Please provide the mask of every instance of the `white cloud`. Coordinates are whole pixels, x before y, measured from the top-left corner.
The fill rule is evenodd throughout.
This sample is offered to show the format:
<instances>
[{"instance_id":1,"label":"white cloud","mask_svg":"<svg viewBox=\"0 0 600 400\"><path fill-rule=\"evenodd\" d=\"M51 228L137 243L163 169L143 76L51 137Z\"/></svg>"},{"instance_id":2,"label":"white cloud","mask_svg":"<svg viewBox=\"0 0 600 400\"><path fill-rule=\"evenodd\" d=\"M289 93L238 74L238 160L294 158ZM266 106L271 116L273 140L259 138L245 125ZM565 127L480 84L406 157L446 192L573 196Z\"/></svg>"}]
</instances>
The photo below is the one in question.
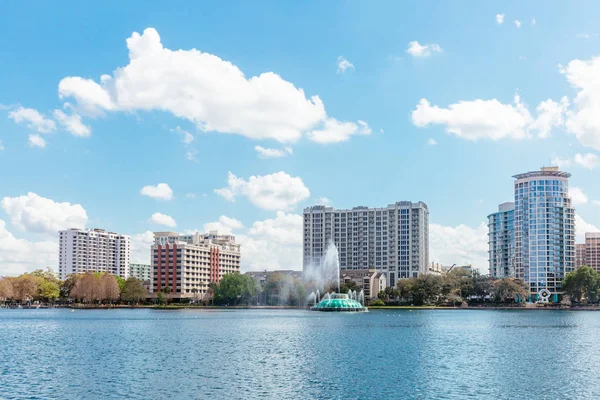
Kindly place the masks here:
<instances>
[{"instance_id":1,"label":"white cloud","mask_svg":"<svg viewBox=\"0 0 600 400\"><path fill-rule=\"evenodd\" d=\"M568 167L572 165L572 161L571 160L567 158L563 158L556 156L557 157L553 157L551 161L552 165L558 166L559 168L563 168Z\"/></svg>"},{"instance_id":2,"label":"white cloud","mask_svg":"<svg viewBox=\"0 0 600 400\"><path fill-rule=\"evenodd\" d=\"M329 198L325 197L321 197L317 199L317 204L319 205L330 206L333 204L331 200Z\"/></svg>"},{"instance_id":3,"label":"white cloud","mask_svg":"<svg viewBox=\"0 0 600 400\"><path fill-rule=\"evenodd\" d=\"M47 198L42 197L34 193L30 192L26 195L15 197L4 197L1 204L7 215L11 218L11 222L14 226L22 231L56 234L60 230L72 228L84 228L88 219L85 209L79 204L73 204L66 202L59 203Z\"/></svg>"},{"instance_id":4,"label":"white cloud","mask_svg":"<svg viewBox=\"0 0 600 400\"><path fill-rule=\"evenodd\" d=\"M30 134L28 137L28 143L30 147L36 147L45 148L46 144L46 141L40 135L36 134Z\"/></svg>"},{"instance_id":5,"label":"white cloud","mask_svg":"<svg viewBox=\"0 0 600 400\"><path fill-rule=\"evenodd\" d=\"M574 162L584 168L589 169L593 169L597 166L599 165L600 161L599 157L596 155L591 153L583 154L577 153L574 158Z\"/></svg>"},{"instance_id":6,"label":"white cloud","mask_svg":"<svg viewBox=\"0 0 600 400\"><path fill-rule=\"evenodd\" d=\"M504 20L505 14L496 14L496 22L499 24L503 24Z\"/></svg>"},{"instance_id":7,"label":"white cloud","mask_svg":"<svg viewBox=\"0 0 600 400\"><path fill-rule=\"evenodd\" d=\"M478 226L474 228L462 224L455 227L445 226L438 224L432 223L429 228L430 238L430 260L434 262L439 262L445 265L450 265L455 264L459 265L470 264L481 272L487 274L489 269L488 256L488 226L483 222Z\"/></svg>"},{"instance_id":8,"label":"white cloud","mask_svg":"<svg viewBox=\"0 0 600 400\"><path fill-rule=\"evenodd\" d=\"M581 144L600 150L600 57L596 57L590 60L573 60L565 67L560 67L560 72L565 75L567 80L571 86L577 90L577 94L573 102L573 108L567 112L566 125L567 131L575 135Z\"/></svg>"},{"instance_id":9,"label":"white cloud","mask_svg":"<svg viewBox=\"0 0 600 400\"><path fill-rule=\"evenodd\" d=\"M70 115L65 114L62 110L54 110L54 116L57 121L69 132L75 136L82 137L87 137L91 135L91 128L83 123L79 114L73 113Z\"/></svg>"},{"instance_id":10,"label":"white cloud","mask_svg":"<svg viewBox=\"0 0 600 400\"><path fill-rule=\"evenodd\" d=\"M540 137L547 137L552 127L561 125L563 121L561 111L565 110L568 103L565 97L559 103L549 100L540 103L537 108L538 118L534 119L525 105L521 101L517 94L514 99L514 104L504 104L495 99L487 100L460 101L445 108L441 108L436 105L432 106L427 99L421 99L416 108L411 114L413 124L418 127L425 127L431 124L445 125L447 133L469 140L487 139L496 140L505 138L520 139L530 137L532 133L536 133Z\"/></svg>"},{"instance_id":11,"label":"white cloud","mask_svg":"<svg viewBox=\"0 0 600 400\"><path fill-rule=\"evenodd\" d=\"M433 146L438 144L436 140L432 138L429 138L427 142L427 144Z\"/></svg>"},{"instance_id":12,"label":"white cloud","mask_svg":"<svg viewBox=\"0 0 600 400\"><path fill-rule=\"evenodd\" d=\"M36 131L40 133L48 133L52 132L56 130L56 124L53 120L45 118L44 116L35 109L27 108L20 106L18 109L10 111L7 116L19 124L26 124L28 128Z\"/></svg>"},{"instance_id":13,"label":"white cloud","mask_svg":"<svg viewBox=\"0 0 600 400\"><path fill-rule=\"evenodd\" d=\"M254 147L254 148L260 158L266 159L267 158L279 158L288 156L293 154L293 149L290 147L285 147L282 149L264 148L258 145Z\"/></svg>"},{"instance_id":14,"label":"white cloud","mask_svg":"<svg viewBox=\"0 0 600 400\"><path fill-rule=\"evenodd\" d=\"M173 192L169 185L165 183L160 183L155 186L149 185L145 186L141 189L140 194L146 196L157 199L164 200L171 200L173 197Z\"/></svg>"},{"instance_id":15,"label":"white cloud","mask_svg":"<svg viewBox=\"0 0 600 400\"><path fill-rule=\"evenodd\" d=\"M239 220L222 215L217 222L211 222L204 224L203 228L205 233L216 230L221 234L231 234L234 230L243 229L243 224Z\"/></svg>"},{"instance_id":16,"label":"white cloud","mask_svg":"<svg viewBox=\"0 0 600 400\"><path fill-rule=\"evenodd\" d=\"M572 203L573 205L584 204L588 203L588 198L583 191L579 187L575 187L571 186L569 189L569 196L571 197Z\"/></svg>"},{"instance_id":17,"label":"white cloud","mask_svg":"<svg viewBox=\"0 0 600 400\"><path fill-rule=\"evenodd\" d=\"M411 41L408 45L406 52L414 57L426 57L431 55L431 54L436 52L439 53L443 52L443 49L437 44L426 44L422 45L417 41Z\"/></svg>"},{"instance_id":18,"label":"white cloud","mask_svg":"<svg viewBox=\"0 0 600 400\"><path fill-rule=\"evenodd\" d=\"M7 229L5 221L0 220L0 264L1 268L0 275L8 276L21 274L25 272L30 272L36 269L44 269L48 266L57 272L58 242L56 239L34 242L23 239L18 239Z\"/></svg>"},{"instance_id":19,"label":"white cloud","mask_svg":"<svg viewBox=\"0 0 600 400\"><path fill-rule=\"evenodd\" d=\"M186 196L188 198L195 198L197 197L196 194L192 193L187 193Z\"/></svg>"},{"instance_id":20,"label":"white cloud","mask_svg":"<svg viewBox=\"0 0 600 400\"><path fill-rule=\"evenodd\" d=\"M594 33L591 34L587 33L580 33L575 36L579 39L589 40L598 36L598 34Z\"/></svg>"},{"instance_id":21,"label":"white cloud","mask_svg":"<svg viewBox=\"0 0 600 400\"><path fill-rule=\"evenodd\" d=\"M151 246L154 242L154 233L151 231L145 231L145 232L138 234L131 235L130 238L131 249L130 258L132 263L139 263L150 264L150 250Z\"/></svg>"},{"instance_id":22,"label":"white cloud","mask_svg":"<svg viewBox=\"0 0 600 400\"><path fill-rule=\"evenodd\" d=\"M597 227L583 220L579 214L575 214L575 223L576 239L576 243L585 243L585 233L596 232L600 231Z\"/></svg>"},{"instance_id":23,"label":"white cloud","mask_svg":"<svg viewBox=\"0 0 600 400\"><path fill-rule=\"evenodd\" d=\"M342 122L332 118L330 118L325 121L323 128L319 130L315 130L309 133L309 138L314 141L322 144L343 142L349 140L352 135L370 135L372 131L366 122L360 120L356 123L352 122Z\"/></svg>"},{"instance_id":24,"label":"white cloud","mask_svg":"<svg viewBox=\"0 0 600 400\"><path fill-rule=\"evenodd\" d=\"M167 215L160 213L157 212L152 215L150 219L150 222L157 224L162 225L169 227L174 227L177 225L176 224L175 220L171 217Z\"/></svg>"},{"instance_id":25,"label":"white cloud","mask_svg":"<svg viewBox=\"0 0 600 400\"><path fill-rule=\"evenodd\" d=\"M514 22L516 27L519 28L521 27L521 22L519 20L515 20Z\"/></svg>"},{"instance_id":26,"label":"white cloud","mask_svg":"<svg viewBox=\"0 0 600 400\"><path fill-rule=\"evenodd\" d=\"M355 70L354 65L343 57L339 56L337 60L337 62L338 68L337 73L343 73L349 68Z\"/></svg>"},{"instance_id":27,"label":"white cloud","mask_svg":"<svg viewBox=\"0 0 600 400\"><path fill-rule=\"evenodd\" d=\"M193 142L194 140L194 136L189 132L185 130L178 126L176 128L172 129L170 129L170 131L176 133L182 137L181 141L185 144L189 144Z\"/></svg>"},{"instance_id":28,"label":"white cloud","mask_svg":"<svg viewBox=\"0 0 600 400\"><path fill-rule=\"evenodd\" d=\"M297 177L293 177L282 171L277 173L261 176L252 176L246 181L242 178L236 177L233 173L229 172L228 177L228 186L221 189L214 189L215 193L232 202L239 196L244 196L253 204L258 207L267 210L282 210L286 211L295 208L298 203L306 199L310 196L310 191L304 184L301 178Z\"/></svg>"},{"instance_id":29,"label":"white cloud","mask_svg":"<svg viewBox=\"0 0 600 400\"><path fill-rule=\"evenodd\" d=\"M196 162L198 162L198 159L196 158L197 152L196 150L190 150L186 152L185 155L186 160Z\"/></svg>"},{"instance_id":30,"label":"white cloud","mask_svg":"<svg viewBox=\"0 0 600 400\"><path fill-rule=\"evenodd\" d=\"M537 23L536 19L534 16L531 20L531 24L535 26Z\"/></svg>"},{"instance_id":31,"label":"white cloud","mask_svg":"<svg viewBox=\"0 0 600 400\"><path fill-rule=\"evenodd\" d=\"M129 65L115 69L112 75L102 75L99 83L79 77L65 77L59 84L59 97L74 100L73 109L82 115L98 116L110 111L130 112L159 110L169 112L178 117L193 122L200 130L237 134L254 139L272 139L282 142L293 142L299 140L304 133L309 132L323 124L327 118L324 104L318 96L307 97L303 91L273 72L267 72L248 78L237 66L214 55L196 50L172 50L164 48L157 30L148 27L141 35L135 31L126 41L129 52Z\"/></svg>"}]
</instances>

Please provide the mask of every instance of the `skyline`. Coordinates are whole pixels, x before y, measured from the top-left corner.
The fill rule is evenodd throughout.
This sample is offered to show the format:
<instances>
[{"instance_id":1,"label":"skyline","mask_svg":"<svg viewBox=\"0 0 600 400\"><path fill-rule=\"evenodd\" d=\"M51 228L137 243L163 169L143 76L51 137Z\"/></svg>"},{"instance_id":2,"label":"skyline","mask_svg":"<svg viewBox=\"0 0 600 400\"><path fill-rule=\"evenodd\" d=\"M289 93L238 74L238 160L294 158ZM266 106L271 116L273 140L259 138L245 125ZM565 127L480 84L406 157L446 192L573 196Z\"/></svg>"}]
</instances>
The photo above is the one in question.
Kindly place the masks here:
<instances>
[{"instance_id":1,"label":"skyline","mask_svg":"<svg viewBox=\"0 0 600 400\"><path fill-rule=\"evenodd\" d=\"M593 114L600 110L600 89L596 83L600 70L600 44L593 15L600 5L584 1L578 9L556 2L554 7L542 7L542 2L475 5L422 3L418 8L386 1L373 5L340 2L292 4L265 3L262 9L236 1L227 10L192 4L184 10L173 10L151 1L141 15L134 2L115 10L98 10L73 1L58 10L38 3L6 4L0 19L1 45L7 50L0 55L0 165L3 171L0 211L0 275L11 275L51 265L57 271L58 229L100 228L132 236L132 261L149 262L153 231L231 231L242 246L242 270L302 269L302 208L321 203L343 209L357 206L382 207L400 200L424 201L430 209L430 261L446 264L470 262L481 271L487 271L487 216L512 197L513 175L553 164L572 174L570 189L576 211L577 242L599 225L600 189L593 187L600 147L600 123Z\"/></svg>"}]
</instances>

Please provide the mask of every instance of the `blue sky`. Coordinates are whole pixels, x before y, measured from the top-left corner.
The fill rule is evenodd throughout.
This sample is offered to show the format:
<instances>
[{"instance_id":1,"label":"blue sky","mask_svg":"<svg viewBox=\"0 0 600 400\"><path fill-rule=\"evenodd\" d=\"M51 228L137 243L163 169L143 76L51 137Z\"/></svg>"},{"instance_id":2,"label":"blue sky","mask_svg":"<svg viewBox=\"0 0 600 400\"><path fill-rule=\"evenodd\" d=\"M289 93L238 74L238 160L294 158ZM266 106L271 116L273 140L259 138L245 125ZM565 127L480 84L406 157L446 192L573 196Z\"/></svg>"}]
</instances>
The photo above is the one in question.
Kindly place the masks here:
<instances>
[{"instance_id":1,"label":"blue sky","mask_svg":"<svg viewBox=\"0 0 600 400\"><path fill-rule=\"evenodd\" d=\"M512 175L555 163L573 174L579 234L599 224L600 189L596 185L600 139L600 71L597 2L418 2L245 2L103 2L101 7L87 2L62 2L60 8L49 3L20 1L0 4L0 177L0 238L0 275L17 273L46 265L56 267L56 230L70 226L97 227L133 235L134 259L146 260L152 231L218 229L235 232L243 246L243 269L301 268L301 209L327 199L334 207L383 206L400 200L425 201L430 208L432 262L469 263L486 270L486 216L497 209L497 204L512 199ZM265 149L270 157L261 157L255 146Z\"/></svg>"}]
</instances>

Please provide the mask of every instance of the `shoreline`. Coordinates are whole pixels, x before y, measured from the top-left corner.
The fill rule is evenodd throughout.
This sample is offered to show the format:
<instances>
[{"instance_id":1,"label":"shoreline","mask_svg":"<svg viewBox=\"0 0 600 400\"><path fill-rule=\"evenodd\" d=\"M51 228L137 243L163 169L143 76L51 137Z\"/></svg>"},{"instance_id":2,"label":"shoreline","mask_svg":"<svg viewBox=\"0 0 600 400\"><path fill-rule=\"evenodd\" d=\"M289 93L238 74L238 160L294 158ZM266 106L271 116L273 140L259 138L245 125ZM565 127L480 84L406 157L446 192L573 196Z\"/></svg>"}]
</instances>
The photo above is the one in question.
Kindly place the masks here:
<instances>
[{"instance_id":1,"label":"shoreline","mask_svg":"<svg viewBox=\"0 0 600 400\"><path fill-rule=\"evenodd\" d=\"M92 306L80 305L75 306L69 305L58 305L53 307L37 307L33 306L25 307L1 307L0 310L4 309L8 310L57 309L88 310L139 309L168 310L275 310L309 310L311 307L299 306L249 306L245 305L237 306L220 306L170 305L166 306L146 305L113 305L109 306L103 305L96 305ZM475 306L459 307L437 306L366 306L370 310L476 310L515 310L538 311L600 311L600 305L598 306L588 306L566 307L562 306L552 307L526 307L504 306Z\"/></svg>"}]
</instances>

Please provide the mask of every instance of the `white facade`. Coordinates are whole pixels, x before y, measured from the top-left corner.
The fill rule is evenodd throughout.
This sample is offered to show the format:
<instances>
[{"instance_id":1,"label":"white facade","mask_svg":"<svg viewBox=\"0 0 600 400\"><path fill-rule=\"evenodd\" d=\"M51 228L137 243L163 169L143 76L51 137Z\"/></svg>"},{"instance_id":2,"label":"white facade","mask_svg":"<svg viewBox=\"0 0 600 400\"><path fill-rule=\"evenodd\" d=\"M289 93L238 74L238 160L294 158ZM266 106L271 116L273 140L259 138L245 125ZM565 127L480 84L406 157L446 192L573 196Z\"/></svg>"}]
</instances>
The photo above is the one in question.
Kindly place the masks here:
<instances>
[{"instance_id":1,"label":"white facade","mask_svg":"<svg viewBox=\"0 0 600 400\"><path fill-rule=\"evenodd\" d=\"M428 272L429 264L429 212L426 204L422 202L415 203L403 201L379 208L356 207L352 209L338 210L331 207L315 206L304 209L303 262L304 271L311 265L317 265L322 262L328 244L332 239L338 250L341 269L374 269L385 272L389 286L396 286L397 279L415 277Z\"/></svg>"},{"instance_id":2,"label":"white facade","mask_svg":"<svg viewBox=\"0 0 600 400\"><path fill-rule=\"evenodd\" d=\"M152 278L152 266L148 264L132 263L131 262L129 270L129 276L137 279L143 281L150 281Z\"/></svg>"},{"instance_id":3,"label":"white facade","mask_svg":"<svg viewBox=\"0 0 600 400\"><path fill-rule=\"evenodd\" d=\"M106 272L114 275L118 275L125 279L129 278L130 252L130 236L105 231L101 229L70 229L59 231L59 273L61 279L65 279L69 274L92 272Z\"/></svg>"},{"instance_id":4,"label":"white facade","mask_svg":"<svg viewBox=\"0 0 600 400\"><path fill-rule=\"evenodd\" d=\"M488 215L488 240L489 248L488 252L489 256L489 276L495 278L506 278L515 276L514 265L514 212L515 204L511 202L507 202L499 205L498 212Z\"/></svg>"}]
</instances>

